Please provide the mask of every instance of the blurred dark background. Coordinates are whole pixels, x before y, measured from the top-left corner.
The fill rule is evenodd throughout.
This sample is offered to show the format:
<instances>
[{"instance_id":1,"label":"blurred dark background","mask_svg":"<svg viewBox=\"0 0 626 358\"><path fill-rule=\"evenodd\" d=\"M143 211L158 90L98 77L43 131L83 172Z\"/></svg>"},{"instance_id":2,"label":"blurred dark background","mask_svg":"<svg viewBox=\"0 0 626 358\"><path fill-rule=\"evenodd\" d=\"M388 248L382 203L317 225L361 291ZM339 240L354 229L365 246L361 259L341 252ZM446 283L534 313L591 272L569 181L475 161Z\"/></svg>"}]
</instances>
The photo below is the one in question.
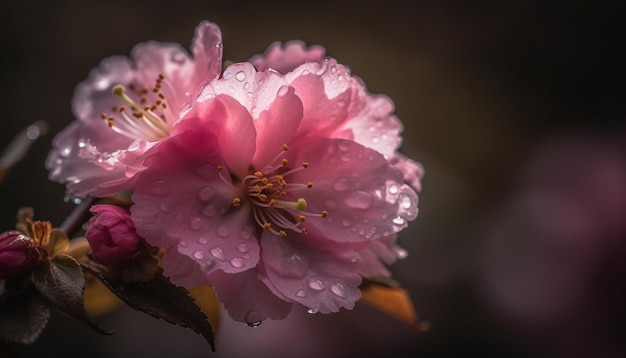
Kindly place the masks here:
<instances>
[{"instance_id":1,"label":"blurred dark background","mask_svg":"<svg viewBox=\"0 0 626 358\"><path fill-rule=\"evenodd\" d=\"M0 143L7 143L16 133L36 120L48 121L50 128L12 172L0 189L0 222L3 231L13 228L17 208L33 205L37 217L59 225L74 205L63 201L64 186L49 181L43 164L54 135L73 120L70 105L74 88L105 56L128 55L133 45L148 40L175 42L189 48L195 25L207 18L222 28L225 59L243 62L275 41L299 40L320 45L364 80L370 92L388 94L396 103L396 113L405 125L403 152L423 163L426 169L418 219L400 235L399 244L408 250L410 256L392 267L394 276L409 292L421 317L432 325L430 331L420 334L365 305L330 316L310 316L296 307L286 321L268 321L253 329L226 318L217 341L217 352L211 355L205 342L191 331L124 309L95 318L103 326L117 330L113 337L102 337L83 325L60 314L53 315L47 328L36 343L18 350L25 358L43 355L89 357L319 357L384 356L611 357L626 356L626 146L624 55L624 4L619 1L314 1L120 1L6 1L2 6L1 120Z\"/></svg>"}]
</instances>

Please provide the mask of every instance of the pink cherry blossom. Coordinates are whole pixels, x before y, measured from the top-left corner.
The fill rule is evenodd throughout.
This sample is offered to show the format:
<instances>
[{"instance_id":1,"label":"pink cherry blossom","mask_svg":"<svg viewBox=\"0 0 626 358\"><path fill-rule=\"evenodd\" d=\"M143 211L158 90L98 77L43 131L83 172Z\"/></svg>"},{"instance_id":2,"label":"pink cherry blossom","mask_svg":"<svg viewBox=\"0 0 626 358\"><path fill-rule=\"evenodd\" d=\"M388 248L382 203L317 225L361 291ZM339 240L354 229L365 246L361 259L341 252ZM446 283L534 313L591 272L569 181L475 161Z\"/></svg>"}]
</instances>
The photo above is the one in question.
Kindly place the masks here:
<instances>
[{"instance_id":1,"label":"pink cherry blossom","mask_svg":"<svg viewBox=\"0 0 626 358\"><path fill-rule=\"evenodd\" d=\"M293 303L307 307L312 312L331 313L343 308L351 309L360 296L359 286L363 277L390 275L384 266L407 254L395 245L396 235L416 218L421 165L397 155L402 125L392 113L394 104L386 97L371 95L362 83L332 58L302 63L283 75L276 70L257 71L251 63L231 64L220 79L208 83L169 137L146 153L145 170L138 176L131 211L138 233L151 244L165 249L163 260L164 272L175 283L188 287L203 284L214 285L220 299L233 318L253 324L267 318L277 319L285 317ZM262 69L273 61L269 55L264 65L256 65ZM287 60L284 69L290 70L293 65Z\"/></svg>"},{"instance_id":2,"label":"pink cherry blossom","mask_svg":"<svg viewBox=\"0 0 626 358\"><path fill-rule=\"evenodd\" d=\"M202 22L196 29L192 47L192 57L178 44L151 42L139 44L133 48L130 58L117 56L104 59L75 90L72 106L77 120L72 123L53 140L53 148L46 161L46 166L50 171L50 180L66 183L68 194L73 197L94 196L110 196L121 190L132 188L137 174L143 169L143 153L168 136L189 98L194 96L200 85L217 77L221 70L222 47L220 29L210 22Z\"/></svg>"}]
</instances>

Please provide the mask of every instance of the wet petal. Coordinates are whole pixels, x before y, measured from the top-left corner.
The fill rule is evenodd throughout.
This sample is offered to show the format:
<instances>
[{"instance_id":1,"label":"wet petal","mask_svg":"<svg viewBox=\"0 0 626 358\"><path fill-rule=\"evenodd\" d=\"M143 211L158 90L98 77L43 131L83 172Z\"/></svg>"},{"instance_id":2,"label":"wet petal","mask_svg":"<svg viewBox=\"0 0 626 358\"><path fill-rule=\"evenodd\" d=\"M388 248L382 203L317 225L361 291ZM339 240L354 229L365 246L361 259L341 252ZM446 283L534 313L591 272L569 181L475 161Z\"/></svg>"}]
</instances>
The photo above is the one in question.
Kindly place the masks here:
<instances>
[{"instance_id":1,"label":"wet petal","mask_svg":"<svg viewBox=\"0 0 626 358\"><path fill-rule=\"evenodd\" d=\"M404 182L403 173L390 165L380 153L354 142L338 139L322 139L315 141L302 143L296 150L297 154L296 164L307 160L309 167L294 174L292 180L299 183L309 181L313 183L312 188L293 192L293 196L300 195L308 201L307 212L318 213L325 211L329 214L326 218L309 215L305 226L313 225L331 240L343 242L354 242L374 240L400 231L417 216L417 194Z\"/></svg>"},{"instance_id":2,"label":"wet petal","mask_svg":"<svg viewBox=\"0 0 626 358\"><path fill-rule=\"evenodd\" d=\"M290 72L298 66L306 62L321 61L325 54L325 49L321 46L315 45L307 47L305 43L299 40L295 40L284 43L276 42L269 46L263 54L256 55L250 58L248 62L252 63L259 71L264 71L271 68L282 74Z\"/></svg>"},{"instance_id":3,"label":"wet petal","mask_svg":"<svg viewBox=\"0 0 626 358\"><path fill-rule=\"evenodd\" d=\"M234 320L247 323L250 325L255 325L268 318L273 319L282 319L287 316L291 308L291 304L281 299L272 293L263 282L257 279L257 269L251 269L246 271L235 274L227 274L219 272L215 272L210 276L210 280L214 287L220 301L229 314Z\"/></svg>"},{"instance_id":4,"label":"wet petal","mask_svg":"<svg viewBox=\"0 0 626 358\"><path fill-rule=\"evenodd\" d=\"M291 301L300 303L306 307L318 310L322 313L336 312L341 308L352 309L360 296L359 286L362 280L357 271L360 259L357 253L337 243L329 242L318 244L320 234L312 230L308 235L296 234L289 234L288 238L283 238L266 231L261 238L262 252L262 279L274 293Z\"/></svg>"},{"instance_id":5,"label":"wet petal","mask_svg":"<svg viewBox=\"0 0 626 358\"><path fill-rule=\"evenodd\" d=\"M162 247L176 246L179 253L193 259L206 274L218 269L228 272L239 272L255 266L258 261L259 253L258 243L254 238L254 226L250 219L249 208L244 207L234 208L232 202L239 194L230 182L231 177L226 168L219 172L217 166L224 161L219 155L217 136L211 131L214 127L212 122L203 122L197 119L190 119L180 126L174 135L162 143L146 161L147 168L138 178L135 192L133 196L132 217L138 232L151 245Z\"/></svg>"}]
</instances>

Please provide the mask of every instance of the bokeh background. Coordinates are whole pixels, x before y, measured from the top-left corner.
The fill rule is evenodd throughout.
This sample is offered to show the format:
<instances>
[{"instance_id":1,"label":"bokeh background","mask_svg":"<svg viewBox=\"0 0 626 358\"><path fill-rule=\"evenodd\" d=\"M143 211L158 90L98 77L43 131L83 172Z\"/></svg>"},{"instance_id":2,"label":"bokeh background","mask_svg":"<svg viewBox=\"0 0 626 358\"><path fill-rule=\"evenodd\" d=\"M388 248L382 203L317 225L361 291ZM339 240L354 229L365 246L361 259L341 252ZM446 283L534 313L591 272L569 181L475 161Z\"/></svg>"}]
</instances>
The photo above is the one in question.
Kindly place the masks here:
<instances>
[{"instance_id":1,"label":"bokeh background","mask_svg":"<svg viewBox=\"0 0 626 358\"><path fill-rule=\"evenodd\" d=\"M3 230L12 229L17 208L32 205L38 218L60 224L74 204L63 202L64 187L49 181L43 164L53 136L73 119L70 106L73 89L105 56L127 55L134 44L152 39L189 46L195 25L207 18L222 27L225 59L242 62L274 42L296 39L326 47L328 53L364 80L371 92L389 95L396 103L396 113L405 124L403 152L423 163L426 169L418 219L400 235L399 244L408 250L410 256L392 267L393 275L409 292L421 318L431 323L429 332L418 333L387 316L364 305L333 315L310 315L296 308L285 321L267 321L256 329L225 319L218 337L216 354L194 333L124 308L95 318L102 326L117 330L114 336L104 337L60 314L54 314L38 342L18 350L19 356L126 357L312 357L383 356L610 357L626 356L626 99L624 62L624 5L619 1L394 1L164 1L4 1L1 13L1 143L7 143L16 133L36 120L46 120L50 128L0 187L0 223Z\"/></svg>"}]
</instances>

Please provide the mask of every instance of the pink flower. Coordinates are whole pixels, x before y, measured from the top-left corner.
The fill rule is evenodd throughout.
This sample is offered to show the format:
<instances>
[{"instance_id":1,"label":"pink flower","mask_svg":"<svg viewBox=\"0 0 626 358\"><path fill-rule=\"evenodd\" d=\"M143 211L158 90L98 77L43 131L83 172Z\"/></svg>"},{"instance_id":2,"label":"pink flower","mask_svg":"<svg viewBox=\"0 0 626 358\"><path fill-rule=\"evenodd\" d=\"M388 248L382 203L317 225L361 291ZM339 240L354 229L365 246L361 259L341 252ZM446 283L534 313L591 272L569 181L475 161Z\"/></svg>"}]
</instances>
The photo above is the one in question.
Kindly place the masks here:
<instances>
[{"instance_id":1,"label":"pink flower","mask_svg":"<svg viewBox=\"0 0 626 358\"><path fill-rule=\"evenodd\" d=\"M144 242L137 234L128 210L118 206L105 204L91 206L90 211L96 214L90 221L85 235L90 245L92 257L99 263L115 268L122 268L133 264L141 254L145 252Z\"/></svg>"},{"instance_id":2,"label":"pink flower","mask_svg":"<svg viewBox=\"0 0 626 358\"><path fill-rule=\"evenodd\" d=\"M17 231L8 231L0 234L0 279L11 279L23 277L31 272L37 263L39 255L35 246L34 240Z\"/></svg>"},{"instance_id":3,"label":"pink flower","mask_svg":"<svg viewBox=\"0 0 626 358\"><path fill-rule=\"evenodd\" d=\"M139 44L131 51L131 58L118 56L107 58L91 72L87 80L77 86L73 100L73 111L77 119L53 140L53 149L48 155L46 166L50 171L50 180L66 183L68 194L74 197L92 196L110 196L121 190L132 188L137 175L143 168L143 153L167 136L185 108L188 99L194 96L200 85L217 77L221 70L222 47L220 29L210 22L202 22L196 29L192 47L193 59L180 45L151 42Z\"/></svg>"},{"instance_id":4,"label":"pink flower","mask_svg":"<svg viewBox=\"0 0 626 358\"><path fill-rule=\"evenodd\" d=\"M386 97L370 95L360 80L351 76L346 68L331 58L302 64L284 75L272 70L257 72L250 63L235 64L226 69L221 79L209 83L169 137L147 154L146 169L138 176L131 211L138 233L151 244L166 249L163 259L164 272L173 282L189 288L202 283L214 285L221 301L234 319L252 324L267 318L285 318L293 302L305 306L312 312L331 313L343 308L351 309L360 296L359 286L363 277L390 275L381 262L390 263L407 254L395 245L396 234L416 217L421 166L396 154L400 141L401 124L391 113L394 104ZM288 72L293 64L285 64ZM273 61L269 55L266 65Z\"/></svg>"}]
</instances>

